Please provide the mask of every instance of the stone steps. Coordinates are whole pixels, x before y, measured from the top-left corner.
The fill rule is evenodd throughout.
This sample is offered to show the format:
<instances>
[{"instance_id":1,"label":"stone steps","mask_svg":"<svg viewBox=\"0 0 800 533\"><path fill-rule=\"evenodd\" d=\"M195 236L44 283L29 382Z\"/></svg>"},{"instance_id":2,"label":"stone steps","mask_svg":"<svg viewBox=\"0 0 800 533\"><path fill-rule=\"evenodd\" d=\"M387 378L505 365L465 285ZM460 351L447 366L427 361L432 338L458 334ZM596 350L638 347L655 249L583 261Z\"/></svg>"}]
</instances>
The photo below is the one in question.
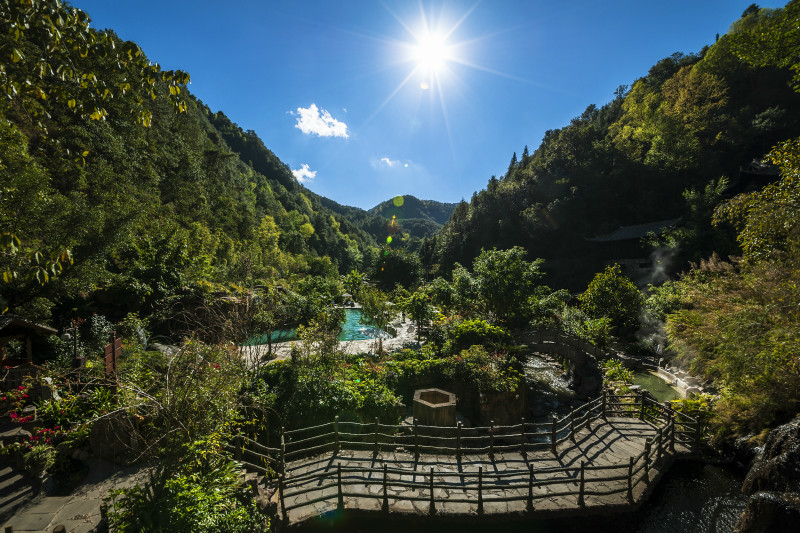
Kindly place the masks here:
<instances>
[{"instance_id":1,"label":"stone steps","mask_svg":"<svg viewBox=\"0 0 800 533\"><path fill-rule=\"evenodd\" d=\"M0 469L0 523L5 522L17 509L31 501L38 493L38 488L26 477L16 472L9 467L4 467Z\"/></svg>"}]
</instances>

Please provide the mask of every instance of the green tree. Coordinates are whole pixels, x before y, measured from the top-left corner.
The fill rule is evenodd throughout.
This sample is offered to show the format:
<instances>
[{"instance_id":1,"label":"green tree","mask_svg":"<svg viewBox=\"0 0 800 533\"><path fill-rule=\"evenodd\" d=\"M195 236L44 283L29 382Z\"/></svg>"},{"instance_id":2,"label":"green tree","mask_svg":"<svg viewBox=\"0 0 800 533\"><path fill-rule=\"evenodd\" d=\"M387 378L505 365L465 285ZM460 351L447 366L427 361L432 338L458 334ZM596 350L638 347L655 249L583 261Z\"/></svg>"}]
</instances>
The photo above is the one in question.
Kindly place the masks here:
<instances>
[{"instance_id":1,"label":"green tree","mask_svg":"<svg viewBox=\"0 0 800 533\"><path fill-rule=\"evenodd\" d=\"M783 9L754 11L748 8L743 15L744 20L751 17L754 19L748 26L733 34L731 40L735 54L740 58L755 66L770 66L782 68L788 68L794 72L793 79L793 87L800 92L800 0L791 0Z\"/></svg>"},{"instance_id":2,"label":"green tree","mask_svg":"<svg viewBox=\"0 0 800 533\"><path fill-rule=\"evenodd\" d=\"M529 315L528 302L543 275L540 269L543 260L539 259L531 262L525 260L526 252L522 247L514 247L507 250L483 250L473 263L473 273L478 294L483 307L500 322L509 325L518 325L524 322Z\"/></svg>"},{"instance_id":3,"label":"green tree","mask_svg":"<svg viewBox=\"0 0 800 533\"><path fill-rule=\"evenodd\" d=\"M383 290L391 290L398 284L406 288L413 288L419 283L422 273L422 266L419 257L415 254L403 249L394 249L384 248L375 265L375 269L372 278L380 285Z\"/></svg>"},{"instance_id":4,"label":"green tree","mask_svg":"<svg viewBox=\"0 0 800 533\"><path fill-rule=\"evenodd\" d=\"M430 298L426 291L418 289L404 300L403 305L404 310L415 323L418 342L420 338L420 331L423 324L427 324L434 316L433 308L430 302Z\"/></svg>"},{"instance_id":5,"label":"green tree","mask_svg":"<svg viewBox=\"0 0 800 533\"><path fill-rule=\"evenodd\" d=\"M612 326L617 334L634 331L638 326L642 303L642 295L631 280L622 274L620 265L615 264L606 267L604 271L596 275L587 288L579 297L581 308L592 318L601 318L606 317L611 320Z\"/></svg>"},{"instance_id":6,"label":"green tree","mask_svg":"<svg viewBox=\"0 0 800 533\"><path fill-rule=\"evenodd\" d=\"M108 115L107 102L127 95L139 122L149 127L153 114L143 102L165 94L177 111L183 112L187 109L184 97L190 75L181 71L162 71L158 65L150 63L137 45L131 42L123 42L111 32L91 30L89 15L59 0L3 0L0 4L0 87L11 101L19 102L40 128L45 129L48 113L39 103L54 101L60 106L92 120L104 120Z\"/></svg>"},{"instance_id":7,"label":"green tree","mask_svg":"<svg viewBox=\"0 0 800 533\"><path fill-rule=\"evenodd\" d=\"M378 289L368 287L363 290L361 299L362 311L362 320L380 329L385 330L390 322L398 315L399 308L388 301L387 295Z\"/></svg>"}]
</instances>

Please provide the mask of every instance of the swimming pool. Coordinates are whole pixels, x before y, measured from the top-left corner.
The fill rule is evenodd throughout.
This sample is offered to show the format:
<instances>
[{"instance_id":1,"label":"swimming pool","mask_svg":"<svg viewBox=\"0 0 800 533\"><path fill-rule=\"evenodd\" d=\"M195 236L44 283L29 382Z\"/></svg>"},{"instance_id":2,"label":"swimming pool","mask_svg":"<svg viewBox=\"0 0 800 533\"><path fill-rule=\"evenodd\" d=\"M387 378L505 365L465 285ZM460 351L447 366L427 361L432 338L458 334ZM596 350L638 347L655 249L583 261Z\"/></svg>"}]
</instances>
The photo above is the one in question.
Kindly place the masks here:
<instances>
[{"instance_id":1,"label":"swimming pool","mask_svg":"<svg viewBox=\"0 0 800 533\"><path fill-rule=\"evenodd\" d=\"M380 329L361 323L362 314L360 309L345 308L345 319L342 325L342 329L338 337L339 341L365 340L382 338L385 339L393 337L390 334ZM285 330L276 330L272 332L272 343L298 340L297 334L297 330L293 328ZM267 334L262 335L254 338L247 344L252 345L267 344Z\"/></svg>"}]
</instances>

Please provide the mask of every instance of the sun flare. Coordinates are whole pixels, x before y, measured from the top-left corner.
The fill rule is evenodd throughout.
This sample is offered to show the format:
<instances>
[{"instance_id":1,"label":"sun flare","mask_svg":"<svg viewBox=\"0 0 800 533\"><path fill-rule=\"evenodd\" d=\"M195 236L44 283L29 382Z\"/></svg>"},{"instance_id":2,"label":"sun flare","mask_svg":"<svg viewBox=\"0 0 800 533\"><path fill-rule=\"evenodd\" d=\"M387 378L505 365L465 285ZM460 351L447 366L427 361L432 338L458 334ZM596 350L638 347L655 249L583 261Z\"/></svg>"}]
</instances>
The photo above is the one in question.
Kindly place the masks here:
<instances>
[{"instance_id":1,"label":"sun flare","mask_svg":"<svg viewBox=\"0 0 800 533\"><path fill-rule=\"evenodd\" d=\"M434 34L426 34L419 38L417 43L413 50L415 59L419 68L426 73L435 73L440 70L451 57L450 47L447 44L442 36Z\"/></svg>"}]
</instances>

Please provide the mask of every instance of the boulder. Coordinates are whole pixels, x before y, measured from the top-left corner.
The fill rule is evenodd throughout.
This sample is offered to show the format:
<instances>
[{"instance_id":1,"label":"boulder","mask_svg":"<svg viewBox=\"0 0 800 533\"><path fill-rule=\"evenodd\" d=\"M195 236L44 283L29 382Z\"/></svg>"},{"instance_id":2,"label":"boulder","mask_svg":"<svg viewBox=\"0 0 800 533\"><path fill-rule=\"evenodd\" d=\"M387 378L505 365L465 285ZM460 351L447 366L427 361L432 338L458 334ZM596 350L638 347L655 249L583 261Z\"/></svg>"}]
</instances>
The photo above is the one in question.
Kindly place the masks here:
<instances>
[{"instance_id":1,"label":"boulder","mask_svg":"<svg viewBox=\"0 0 800 533\"><path fill-rule=\"evenodd\" d=\"M762 450L753 463L743 483L742 492L750 497L745 511L736 524L735 531L739 533L757 533L771 531L787 531L794 530L800 522L800 415L794 420L771 431L768 435Z\"/></svg>"},{"instance_id":2,"label":"boulder","mask_svg":"<svg viewBox=\"0 0 800 533\"><path fill-rule=\"evenodd\" d=\"M136 430L131 421L122 413L113 416L100 418L93 424L89 438L90 448L94 456L120 464L128 464L134 460L139 453L138 436Z\"/></svg>"},{"instance_id":3,"label":"boulder","mask_svg":"<svg viewBox=\"0 0 800 533\"><path fill-rule=\"evenodd\" d=\"M783 493L772 491L763 491L755 493L749 498L745 512L741 516L734 529L735 533L764 533L790 531L796 530L800 521L800 493Z\"/></svg>"}]
</instances>

